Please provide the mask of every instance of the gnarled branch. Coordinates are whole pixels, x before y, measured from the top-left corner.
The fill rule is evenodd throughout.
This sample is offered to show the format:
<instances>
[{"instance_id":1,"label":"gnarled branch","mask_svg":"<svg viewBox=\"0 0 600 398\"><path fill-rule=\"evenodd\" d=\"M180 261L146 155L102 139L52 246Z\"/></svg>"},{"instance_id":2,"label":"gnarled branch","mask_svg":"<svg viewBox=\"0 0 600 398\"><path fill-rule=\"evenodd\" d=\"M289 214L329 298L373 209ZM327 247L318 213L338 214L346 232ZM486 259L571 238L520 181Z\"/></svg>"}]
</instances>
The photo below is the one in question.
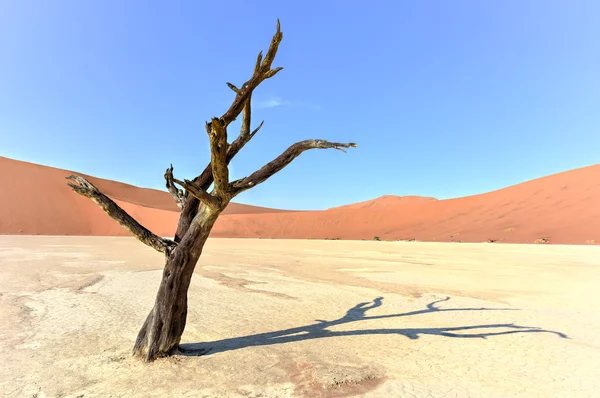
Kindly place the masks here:
<instances>
[{"instance_id":1,"label":"gnarled branch","mask_svg":"<svg viewBox=\"0 0 600 398\"><path fill-rule=\"evenodd\" d=\"M230 144L227 145L226 162L227 166L237 154L254 136L262 127L264 123L264 119L254 130L250 131L251 125L251 92L247 98L246 103L243 108L243 118L239 136ZM201 174L190 182L207 192L210 185L214 182L214 178L211 161L205 168ZM230 82L226 82L229 88L236 93L240 93L238 88ZM207 124L207 132L209 136L212 132L212 121ZM188 198L188 200L193 207L193 204L194 199L199 199L195 196ZM257 64L255 71L256 72L261 64Z\"/></svg>"},{"instance_id":2,"label":"gnarled branch","mask_svg":"<svg viewBox=\"0 0 600 398\"><path fill-rule=\"evenodd\" d=\"M263 60L261 51L259 54L253 75L240 89L232 83L227 82L228 87L236 93L236 97L228 110L220 119L214 118L205 126L211 140L211 164L207 166L202 174L193 181L206 190L214 180L216 188L218 184L225 181L225 173L221 173L220 176L215 175L215 167L214 160L218 159L217 173L224 170L231 160L248 141L260 130L264 121L254 130L250 133L251 113L251 98L253 90L263 81L273 76L283 68L270 69L283 36L280 27L280 23L278 19L277 24L277 31L273 37L268 52ZM236 140L229 145L227 143L227 126L238 117L243 110L244 114L240 134ZM227 149L225 154L221 153L223 141ZM224 194L225 188L215 190ZM227 184L228 182L228 171L227 173Z\"/></svg>"},{"instance_id":3,"label":"gnarled branch","mask_svg":"<svg viewBox=\"0 0 600 398\"><path fill-rule=\"evenodd\" d=\"M225 129L233 121L235 120L244 109L248 109L248 127L250 120L249 104L252 92L262 81L273 76L283 68L270 69L283 36L280 29L280 24L278 19L277 24L277 30L272 39L267 54L264 58L261 51L258 55L252 77L240 88L237 87L231 83L226 83L236 94L234 101L230 107L221 118ZM175 239L176 241L180 240L189 228L193 219L197 214L200 202L197 198L192 195L188 195L183 206ZM228 147L225 162L227 166L233 158L249 141L259 130L262 125L262 123L253 131L249 134L244 134L246 122L242 122L242 132ZM212 164L209 163L201 174L193 179L193 183L207 192L214 180Z\"/></svg>"},{"instance_id":4,"label":"gnarled branch","mask_svg":"<svg viewBox=\"0 0 600 398\"><path fill-rule=\"evenodd\" d=\"M224 126L226 127L237 118L242 111L249 97L257 86L263 81L274 76L284 68L280 67L271 70L272 64L275 58L280 43L283 37L280 27L280 21L277 19L277 30L273 37L266 55L262 58L262 51L258 55L253 76L238 89L229 83L230 87L236 92L236 96L231 106L221 117Z\"/></svg>"},{"instance_id":5,"label":"gnarled branch","mask_svg":"<svg viewBox=\"0 0 600 398\"><path fill-rule=\"evenodd\" d=\"M281 170L306 150L315 149L335 149L343 151L347 148L358 146L354 143L342 143L330 142L323 140L305 140L292 145L279 156L267 164L257 171L246 177L235 181L231 183L231 189L232 197L263 182Z\"/></svg>"},{"instance_id":6,"label":"gnarled branch","mask_svg":"<svg viewBox=\"0 0 600 398\"><path fill-rule=\"evenodd\" d=\"M200 202L194 195L188 195L184 203L178 226L178 231L174 239L178 242L187 231L193 219L197 213ZM228 166L233 158L243 147L259 130L263 123L262 123L249 135L240 135L228 147L226 158L226 163ZM210 162L201 174L191 181L196 185L206 191L207 191L214 180L212 166Z\"/></svg>"},{"instance_id":7,"label":"gnarled branch","mask_svg":"<svg viewBox=\"0 0 600 398\"><path fill-rule=\"evenodd\" d=\"M75 192L89 198L96 203L112 218L116 221L124 228L134 235L137 239L158 251L168 255L178 244L168 239L163 238L156 235L143 226L132 217L91 183L83 177L76 175L71 175L65 178L74 182L67 183Z\"/></svg>"},{"instance_id":8,"label":"gnarled branch","mask_svg":"<svg viewBox=\"0 0 600 398\"><path fill-rule=\"evenodd\" d=\"M182 210L186 198L183 191L178 189L175 185L173 175L173 168L172 163L165 173L164 176L166 182L166 186L169 192L175 200L178 207Z\"/></svg>"},{"instance_id":9,"label":"gnarled branch","mask_svg":"<svg viewBox=\"0 0 600 398\"><path fill-rule=\"evenodd\" d=\"M217 198L213 196L205 190L193 183L192 181L185 179L181 181L177 179L173 179L174 182L178 184L184 188L192 195L203 203L212 208L218 208L220 204Z\"/></svg>"},{"instance_id":10,"label":"gnarled branch","mask_svg":"<svg viewBox=\"0 0 600 398\"><path fill-rule=\"evenodd\" d=\"M228 163L241 149L245 144L251 140L256 133L260 130L264 123L264 120L260 123L258 127L251 132L251 93L247 99L245 105L243 109L243 117L239 136L230 146L229 144L227 156L229 158ZM240 91L237 87L230 83L227 83L230 88L235 92ZM257 67L261 66L257 64Z\"/></svg>"}]
</instances>

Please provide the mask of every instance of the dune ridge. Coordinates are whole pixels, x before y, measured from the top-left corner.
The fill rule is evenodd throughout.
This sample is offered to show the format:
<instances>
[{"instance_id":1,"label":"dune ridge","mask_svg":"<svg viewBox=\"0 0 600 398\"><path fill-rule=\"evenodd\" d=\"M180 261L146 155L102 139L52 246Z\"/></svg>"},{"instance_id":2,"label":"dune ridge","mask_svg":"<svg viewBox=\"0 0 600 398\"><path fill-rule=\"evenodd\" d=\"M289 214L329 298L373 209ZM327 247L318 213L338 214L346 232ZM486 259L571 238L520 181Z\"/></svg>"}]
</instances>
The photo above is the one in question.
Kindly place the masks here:
<instances>
[{"instance_id":1,"label":"dune ridge","mask_svg":"<svg viewBox=\"0 0 600 398\"><path fill-rule=\"evenodd\" d=\"M460 198L441 200L433 198L413 196L401 197L389 195L367 201L319 211L288 211L232 203L215 226L211 236L223 238L348 239L412 240L446 242L479 242L490 241L511 243L600 244L600 165L593 165L536 179L491 192ZM129 234L111 219L93 202L72 192L66 185L64 178L70 171L0 157L0 182L4 188L0 193L0 234L125 236ZM86 176L106 194L149 229L162 236L173 236L176 227L179 211L170 195L164 191L142 188L118 182Z\"/></svg>"},{"instance_id":2,"label":"dune ridge","mask_svg":"<svg viewBox=\"0 0 600 398\"><path fill-rule=\"evenodd\" d=\"M0 184L3 188L0 192L0 234L50 235L126 236L130 234L109 217L92 201L71 191L64 178L71 174L78 174L86 178L144 225L157 234L165 236L173 236L179 215L179 210L170 194L165 191L147 188L140 188L132 185L91 176L81 173L7 158L0 156ZM245 214L275 212L283 212L283 210L231 203L223 214Z\"/></svg>"}]
</instances>

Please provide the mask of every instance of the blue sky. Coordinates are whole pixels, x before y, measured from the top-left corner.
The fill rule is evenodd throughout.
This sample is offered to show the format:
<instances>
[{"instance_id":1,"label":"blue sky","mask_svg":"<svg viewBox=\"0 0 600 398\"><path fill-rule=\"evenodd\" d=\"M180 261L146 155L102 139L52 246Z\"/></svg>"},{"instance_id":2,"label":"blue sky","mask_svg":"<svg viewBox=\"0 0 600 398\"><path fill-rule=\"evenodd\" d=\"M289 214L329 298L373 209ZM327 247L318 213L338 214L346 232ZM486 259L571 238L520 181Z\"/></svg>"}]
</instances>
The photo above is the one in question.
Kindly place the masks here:
<instances>
[{"instance_id":1,"label":"blue sky","mask_svg":"<svg viewBox=\"0 0 600 398\"><path fill-rule=\"evenodd\" d=\"M225 112L234 95L224 83L241 84L250 76L257 52L266 49L280 17L284 38L274 65L285 69L260 87L254 95L254 126L264 119L264 128L231 164L232 178L241 178L281 153L289 144L308 138L358 142L359 147L347 152L315 150L308 152L270 180L237 198L238 202L281 208L320 209L369 199L385 194L430 196L448 198L486 192L545 175L600 162L600 2L594 1L295 1L168 2L123 0L33 2L24 0L0 2L0 155L77 171L142 186L163 189L163 172L172 162L178 178L192 178L203 169L209 158L204 122ZM232 137L237 133L237 125L229 132Z\"/></svg>"}]
</instances>

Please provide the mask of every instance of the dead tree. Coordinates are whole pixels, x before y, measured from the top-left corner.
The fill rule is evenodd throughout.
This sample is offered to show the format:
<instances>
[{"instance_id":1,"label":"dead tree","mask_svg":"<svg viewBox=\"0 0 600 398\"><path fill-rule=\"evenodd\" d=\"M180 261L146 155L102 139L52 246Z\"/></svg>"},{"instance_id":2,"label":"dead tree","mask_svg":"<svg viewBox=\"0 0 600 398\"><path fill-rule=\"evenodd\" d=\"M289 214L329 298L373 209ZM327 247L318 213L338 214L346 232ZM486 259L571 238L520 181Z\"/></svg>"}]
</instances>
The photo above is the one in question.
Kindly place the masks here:
<instances>
[{"instance_id":1,"label":"dead tree","mask_svg":"<svg viewBox=\"0 0 600 398\"><path fill-rule=\"evenodd\" d=\"M356 147L355 143L339 143L316 139L305 140L294 144L276 158L245 178L234 181L229 180L228 164L262 127L262 121L255 130L251 130L251 97L253 92L263 81L276 75L282 68L271 68L282 37L278 19L276 32L264 57L260 51L251 78L238 88L230 83L226 84L236 93L230 108L221 117L214 117L206 123L211 155L210 162L201 174L192 180L179 180L174 178L172 164L165 172L166 186L181 210L177 231L174 240L162 238L148 230L88 181L80 176L72 175L66 178L72 181L67 184L76 192L93 200L111 217L141 241L165 255L166 262L154 306L147 317L139 333L133 349L133 354L144 358L148 361L177 352L186 323L187 309L187 293L194 270L210 232L218 217L235 196L265 181L290 163L303 152L312 149L336 149L344 151L345 148ZM236 139L228 144L228 127L242 113L241 131Z\"/></svg>"}]
</instances>

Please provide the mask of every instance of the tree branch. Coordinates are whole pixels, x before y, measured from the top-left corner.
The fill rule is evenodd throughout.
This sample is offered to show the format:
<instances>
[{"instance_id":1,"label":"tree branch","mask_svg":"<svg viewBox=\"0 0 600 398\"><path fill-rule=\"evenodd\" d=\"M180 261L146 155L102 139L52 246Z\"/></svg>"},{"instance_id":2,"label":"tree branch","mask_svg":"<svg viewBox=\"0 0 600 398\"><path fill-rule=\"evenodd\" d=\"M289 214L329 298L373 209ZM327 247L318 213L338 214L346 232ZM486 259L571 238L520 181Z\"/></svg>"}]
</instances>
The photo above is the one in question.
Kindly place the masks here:
<instances>
[{"instance_id":1,"label":"tree branch","mask_svg":"<svg viewBox=\"0 0 600 398\"><path fill-rule=\"evenodd\" d=\"M240 89L231 83L227 82L227 84L236 94L234 101L226 113L221 118L226 128L246 107L249 109L250 98L253 91L263 80L267 78L264 74L269 71L283 36L280 30L280 23L278 19L277 24L277 31L273 37L266 57L263 61L262 52L259 53L256 63L253 75ZM227 150L226 163L228 164L241 149L261 128L264 121L259 126L249 134L243 134L245 123L242 123L242 131L236 140L229 145ZM211 164L208 164L200 175L193 180L195 184L205 190L207 190L213 182L214 178ZM193 205L194 197L188 197L185 206ZM275 72L272 72L270 77L283 68L276 68ZM249 129L250 116L250 112L248 112L248 127ZM207 133L209 129L208 127L212 122L207 125Z\"/></svg>"},{"instance_id":2,"label":"tree branch","mask_svg":"<svg viewBox=\"0 0 600 398\"><path fill-rule=\"evenodd\" d=\"M278 19L277 24L277 30L271 41L267 54L263 60L262 51L258 55L252 77L241 87L241 89L230 83L226 84L237 94L234 100L230 107L221 118L225 128L239 116L249 102L253 90L263 81L268 78L272 77L283 68L270 69L283 36L280 29L280 24ZM187 232L192 220L197 213L200 202L197 198L189 194L184 203L175 240L178 241ZM259 130L262 124L249 134L240 134L235 141L230 144L227 149L225 164L228 165L233 158L241 149ZM212 164L208 164L202 173L192 181L195 185L207 191L214 181L213 168Z\"/></svg>"},{"instance_id":3,"label":"tree branch","mask_svg":"<svg viewBox=\"0 0 600 398\"><path fill-rule=\"evenodd\" d=\"M228 163L239 151L246 143L250 141L253 137L260 129L264 123L264 119L256 129L251 132L251 94L247 97L247 101L243 109L243 117L240 132L240 134L233 143L229 146L227 155L228 159ZM230 88L235 92L240 91L237 87L230 83L227 83ZM261 66L257 64L257 67Z\"/></svg>"},{"instance_id":4,"label":"tree branch","mask_svg":"<svg viewBox=\"0 0 600 398\"><path fill-rule=\"evenodd\" d=\"M177 244L171 240L159 237L140 224L132 217L109 198L100 191L91 183L81 176L71 175L65 178L76 183L67 183L75 192L89 198L96 203L112 218L116 221L124 228L134 235L137 239L158 251L168 255L175 248Z\"/></svg>"},{"instance_id":5,"label":"tree branch","mask_svg":"<svg viewBox=\"0 0 600 398\"><path fill-rule=\"evenodd\" d=\"M233 197L242 192L255 186L265 181L273 175L280 171L306 150L315 149L337 149L345 152L345 148L356 147L356 143L338 143L321 140L305 140L292 145L284 152L272 161L268 163L259 170L244 178L231 183L231 192Z\"/></svg>"},{"instance_id":6,"label":"tree branch","mask_svg":"<svg viewBox=\"0 0 600 398\"><path fill-rule=\"evenodd\" d=\"M226 127L237 118L242 111L248 98L256 87L263 81L274 76L284 68L280 67L271 70L272 64L275 58L280 43L283 37L280 27L280 21L277 19L277 30L273 37L266 55L262 58L262 52L259 53L255 67L255 71L250 79L244 83L240 89L234 86L229 83L230 87L236 91L236 96L231 106L221 117L224 126Z\"/></svg>"},{"instance_id":7,"label":"tree branch","mask_svg":"<svg viewBox=\"0 0 600 398\"><path fill-rule=\"evenodd\" d=\"M221 119L217 118L213 118L212 121L206 124L206 129L209 136L211 155L211 164L215 187L215 192L218 198L224 198L228 196L229 188L229 174L227 158L228 145L227 140L227 129Z\"/></svg>"},{"instance_id":8,"label":"tree branch","mask_svg":"<svg viewBox=\"0 0 600 398\"><path fill-rule=\"evenodd\" d=\"M213 196L205 190L195 185L192 181L188 180L181 181L177 179L173 179L174 182L178 184L184 188L192 195L203 203L212 208L218 208L220 204L218 200Z\"/></svg>"},{"instance_id":9,"label":"tree branch","mask_svg":"<svg viewBox=\"0 0 600 398\"><path fill-rule=\"evenodd\" d=\"M164 177L166 181L166 186L169 192L175 200L178 207L182 210L186 198L182 190L177 189L174 183L173 172L173 168L172 163L169 168L165 171Z\"/></svg>"},{"instance_id":10,"label":"tree branch","mask_svg":"<svg viewBox=\"0 0 600 398\"><path fill-rule=\"evenodd\" d=\"M194 195L188 195L185 200L180 218L178 229L178 233L175 238L177 242L183 236L178 236L178 234L184 234L197 213L200 202ZM264 123L262 123L253 131L248 135L240 135L228 147L226 159L226 164L228 165L236 154L239 152L260 129ZM204 190L207 191L214 180L212 166L210 162L205 168L203 172L192 181L195 185Z\"/></svg>"}]
</instances>

